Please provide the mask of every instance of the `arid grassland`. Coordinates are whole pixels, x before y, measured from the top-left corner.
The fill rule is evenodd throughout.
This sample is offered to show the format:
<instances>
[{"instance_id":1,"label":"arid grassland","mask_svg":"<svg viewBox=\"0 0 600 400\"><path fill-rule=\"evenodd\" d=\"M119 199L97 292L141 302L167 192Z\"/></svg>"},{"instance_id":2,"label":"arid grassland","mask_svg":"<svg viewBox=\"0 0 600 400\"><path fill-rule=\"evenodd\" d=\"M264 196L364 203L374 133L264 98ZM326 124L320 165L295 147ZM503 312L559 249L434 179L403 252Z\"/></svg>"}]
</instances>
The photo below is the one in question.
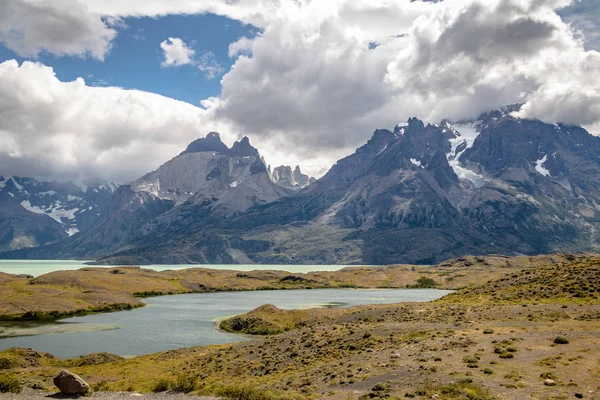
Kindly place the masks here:
<instances>
[{"instance_id":1,"label":"arid grassland","mask_svg":"<svg viewBox=\"0 0 600 400\"><path fill-rule=\"evenodd\" d=\"M83 377L98 391L139 391L144 392L176 390L192 394L215 395L231 399L403 399L407 398L428 399L600 399L600 257L583 254L514 258L464 258L428 268L404 266L382 268L367 274L360 268L334 273L296 275L331 285L355 285L363 287L426 285L433 283L445 288L463 288L435 302L352 307L348 309L323 309L284 311L268 305L222 322L221 329L257 335L255 340L231 345L190 348L126 359L102 353L77 359L63 360L27 349L11 349L0 353L0 377L16 385L52 389L52 377L65 367ZM156 284L162 291L171 284L186 288L194 274L188 270L163 275L170 277ZM102 281L102 273L94 270L85 281L85 271L80 272L82 285ZM48 274L38 285L59 285L60 275ZM283 284L277 274L268 272L262 285ZM146 271L130 270L139 282L151 282L140 277ZM225 290L210 282L211 290ZM127 283L120 287L126 293Z\"/></svg>"},{"instance_id":2,"label":"arid grassland","mask_svg":"<svg viewBox=\"0 0 600 400\"><path fill-rule=\"evenodd\" d=\"M314 288L377 288L436 287L444 289L457 289L537 266L565 260L565 255L509 258L500 256L484 257L466 257L452 260L433 267L398 265L379 267L350 267L334 272L314 272L306 274L291 273L282 271L256 271L246 272L200 268L192 268L184 270L158 272L137 267L97 268L90 267L75 271L58 271L34 278L0 273L0 320L21 320L52 319L95 312L115 311L143 306L139 298L158 295L226 291L299 289Z\"/></svg>"}]
</instances>

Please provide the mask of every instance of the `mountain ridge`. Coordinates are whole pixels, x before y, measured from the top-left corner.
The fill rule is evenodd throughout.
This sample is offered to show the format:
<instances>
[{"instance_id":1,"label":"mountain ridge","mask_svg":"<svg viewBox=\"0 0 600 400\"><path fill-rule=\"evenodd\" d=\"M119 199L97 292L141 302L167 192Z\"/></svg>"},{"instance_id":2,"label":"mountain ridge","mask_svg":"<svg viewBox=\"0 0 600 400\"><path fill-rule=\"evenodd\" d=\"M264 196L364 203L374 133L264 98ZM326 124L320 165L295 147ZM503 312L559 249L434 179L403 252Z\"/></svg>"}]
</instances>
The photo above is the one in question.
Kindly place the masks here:
<instances>
[{"instance_id":1,"label":"mountain ridge","mask_svg":"<svg viewBox=\"0 0 600 400\"><path fill-rule=\"evenodd\" d=\"M193 263L257 263L294 264L312 263L379 264L403 262L427 264L466 254L535 254L568 251L595 251L599 246L596 234L600 217L600 140L580 127L548 124L512 116L518 105L483 114L478 120L427 124L415 117L397 125L393 131L380 129L352 154L340 160L321 178L303 188L288 190L276 184L259 153L245 137L225 151L216 132L194 142L179 156L163 165L168 167L178 158L211 165L193 176L207 176L195 193L188 191L183 198L174 198L175 186L163 193L148 191L134 183L130 188L134 192L147 192L164 201L175 203L165 211L131 225L139 227L98 259L100 264ZM74 239L66 239L55 246L2 254L1 257L49 257L56 253L85 255L89 250L83 245L65 250L65 243L75 243ZM214 166L224 161L244 167L228 169ZM278 169L287 176L291 168Z\"/></svg>"}]
</instances>

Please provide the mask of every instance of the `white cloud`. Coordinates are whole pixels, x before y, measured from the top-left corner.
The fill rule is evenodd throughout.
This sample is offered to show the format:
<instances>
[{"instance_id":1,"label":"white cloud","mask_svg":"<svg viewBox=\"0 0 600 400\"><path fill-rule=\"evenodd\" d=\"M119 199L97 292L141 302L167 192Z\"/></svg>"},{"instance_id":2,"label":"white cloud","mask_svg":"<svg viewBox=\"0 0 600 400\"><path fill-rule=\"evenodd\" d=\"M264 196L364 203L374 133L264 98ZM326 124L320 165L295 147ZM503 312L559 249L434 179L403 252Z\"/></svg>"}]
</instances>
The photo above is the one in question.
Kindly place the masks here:
<instances>
[{"instance_id":1,"label":"white cloud","mask_svg":"<svg viewBox=\"0 0 600 400\"><path fill-rule=\"evenodd\" d=\"M365 141L375 128L388 127L413 115L435 123L444 118L457 119L476 117L483 111L513 103L525 101L524 116L554 122L558 121L591 125L600 121L598 71L600 64L597 52L585 50L577 35L557 14L556 10L568 5L570 0L456 0L434 4L382 1L368 2L350 1L300 3L294 12L270 18L264 32L253 40L242 39L230 45L229 54L238 57L233 69L222 78L222 94L212 108L217 117L232 122L236 127L264 140L278 143L299 160L305 157L326 159L340 148L350 151Z\"/></svg>"},{"instance_id":2,"label":"white cloud","mask_svg":"<svg viewBox=\"0 0 600 400\"><path fill-rule=\"evenodd\" d=\"M193 140L213 130L224 132L224 139L231 143L235 137L227 136L228 128L210 121L205 110L186 103L150 93L113 87L89 87L81 78L71 82L62 82L56 78L52 69L39 63L25 62L20 66L14 60L0 63L0 170L4 175L27 176L54 179L85 179L97 177L122 183L138 178L179 153Z\"/></svg>"},{"instance_id":3,"label":"white cloud","mask_svg":"<svg viewBox=\"0 0 600 400\"><path fill-rule=\"evenodd\" d=\"M600 51L600 0L575 0L570 6L560 10L559 13L564 20L572 25L584 39L586 48Z\"/></svg>"},{"instance_id":4,"label":"white cloud","mask_svg":"<svg viewBox=\"0 0 600 400\"><path fill-rule=\"evenodd\" d=\"M163 41L160 46L163 51L163 56L164 58L161 64L164 67L169 67L186 65L194 63L193 59L196 52L186 44L182 39L169 37L168 40Z\"/></svg>"},{"instance_id":5,"label":"white cloud","mask_svg":"<svg viewBox=\"0 0 600 400\"><path fill-rule=\"evenodd\" d=\"M112 41L117 34L115 30L101 19L101 15L91 11L83 4L76 0L9 0L1 2L0 17L0 43L23 57L36 57L39 53L44 51L61 56L91 57L102 60L110 50Z\"/></svg>"},{"instance_id":6,"label":"white cloud","mask_svg":"<svg viewBox=\"0 0 600 400\"><path fill-rule=\"evenodd\" d=\"M211 52L205 52L198 60L196 63L199 70L204 73L205 77L210 80L216 78L224 73L224 67L220 64L217 61L214 54Z\"/></svg>"},{"instance_id":7,"label":"white cloud","mask_svg":"<svg viewBox=\"0 0 600 400\"><path fill-rule=\"evenodd\" d=\"M312 174L363 143L375 128L388 127L412 115L434 122L444 118L458 119L475 116L484 110L518 102L526 102L521 115L553 122L600 124L598 74L600 67L599 53L592 50L590 39L598 28L590 17L573 16L573 7L597 13L593 0L583 0L584 7L569 0L448 0L436 3L417 1L377 0L239 0L235 1L209 0L192 2L185 0L81 0L90 15L117 18L131 16L160 16L168 14L216 13L262 29L254 39L242 38L229 46L229 56L235 59L234 67L222 77L222 94L202 102L205 110L198 108L203 124L219 125L228 132L248 134L269 160L282 160L290 164L299 163ZM171 58L171 65L193 64L209 78L222 75L221 67L208 52L199 56L184 52ZM17 142L9 144L13 155L25 151L18 140L11 136ZM134 129L133 136L140 140L149 128ZM61 110L45 109L41 114L54 112L64 116ZM565 23L557 12L563 13L572 24ZM135 93L136 102L148 94ZM129 92L121 90L119 96L126 97ZM581 40L581 30L588 41Z\"/></svg>"}]
</instances>

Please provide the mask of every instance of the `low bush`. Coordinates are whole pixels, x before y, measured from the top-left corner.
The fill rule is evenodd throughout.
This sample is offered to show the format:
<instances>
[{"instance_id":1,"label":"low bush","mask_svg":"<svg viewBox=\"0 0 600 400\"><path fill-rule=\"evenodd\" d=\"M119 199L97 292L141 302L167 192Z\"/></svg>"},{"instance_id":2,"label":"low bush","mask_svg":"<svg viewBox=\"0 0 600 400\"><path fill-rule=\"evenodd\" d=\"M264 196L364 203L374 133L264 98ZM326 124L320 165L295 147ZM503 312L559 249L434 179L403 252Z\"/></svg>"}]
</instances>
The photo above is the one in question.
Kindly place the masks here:
<instances>
[{"instance_id":1,"label":"low bush","mask_svg":"<svg viewBox=\"0 0 600 400\"><path fill-rule=\"evenodd\" d=\"M271 392L249 387L229 386L218 391L217 395L225 399L234 400L278 400L278 397L274 396Z\"/></svg>"},{"instance_id":2,"label":"low bush","mask_svg":"<svg viewBox=\"0 0 600 400\"><path fill-rule=\"evenodd\" d=\"M0 377L0 393L19 393L22 391L22 387L19 381L16 379L9 377Z\"/></svg>"},{"instance_id":3,"label":"low bush","mask_svg":"<svg viewBox=\"0 0 600 400\"><path fill-rule=\"evenodd\" d=\"M569 341L566 337L560 336L556 337L554 340L555 345L556 344L568 344L569 342Z\"/></svg>"},{"instance_id":4,"label":"low bush","mask_svg":"<svg viewBox=\"0 0 600 400\"><path fill-rule=\"evenodd\" d=\"M152 391L156 393L161 392L171 391L175 387L175 383L171 380L162 378L157 380L154 386L152 387Z\"/></svg>"}]
</instances>

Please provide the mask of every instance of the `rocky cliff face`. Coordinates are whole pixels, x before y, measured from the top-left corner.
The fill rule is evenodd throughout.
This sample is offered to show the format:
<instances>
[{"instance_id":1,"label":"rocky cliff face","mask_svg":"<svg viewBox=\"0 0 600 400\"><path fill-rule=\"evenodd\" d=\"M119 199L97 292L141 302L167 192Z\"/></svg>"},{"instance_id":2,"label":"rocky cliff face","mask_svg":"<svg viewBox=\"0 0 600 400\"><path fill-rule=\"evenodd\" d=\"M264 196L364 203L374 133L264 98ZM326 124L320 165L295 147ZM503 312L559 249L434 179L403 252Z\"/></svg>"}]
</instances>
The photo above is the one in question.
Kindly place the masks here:
<instances>
[{"instance_id":1,"label":"rocky cliff face","mask_svg":"<svg viewBox=\"0 0 600 400\"><path fill-rule=\"evenodd\" d=\"M338 161L324 177L303 189L290 191L274 183L257 151L244 139L228 150L215 134L194 143L182 154L132 185L131 193L151 196L143 202L163 204L152 212L144 212L133 222L99 224L87 244L72 238L57 244L49 255L89 254L91 243L101 241L103 237L116 237L111 246L96 248L92 254L105 256L101 263L175 263L356 263L379 264L406 262L427 264L466 254L530 254L569 251L595 251L599 246L596 233L600 222L600 140L579 127L549 124L512 117L513 107L483 114L478 120L431 125L414 118L389 130L377 130L369 141L350 156ZM291 182L295 177L291 168L279 168L277 174ZM176 203L172 208L160 202ZM119 214L121 204L111 214ZM32 250L21 253L29 256Z\"/></svg>"},{"instance_id":2,"label":"rocky cliff face","mask_svg":"<svg viewBox=\"0 0 600 400\"><path fill-rule=\"evenodd\" d=\"M300 167L296 166L294 170L289 166L283 166L283 165L273 169L271 173L271 177L273 181L279 185L291 190L299 190L304 188L308 186L316 181L316 179L302 173Z\"/></svg>"},{"instance_id":3,"label":"rocky cliff face","mask_svg":"<svg viewBox=\"0 0 600 400\"><path fill-rule=\"evenodd\" d=\"M251 207L272 201L288 193L271 182L268 172L256 148L252 146L246 137L234 144L231 149L222 143L218 133L212 132L205 138L196 140L181 154L163 165L158 169L133 182L130 186L132 190L148 192L163 199L173 200L177 206L187 202L195 205L202 204L225 209L230 213L234 213L244 211Z\"/></svg>"}]
</instances>

